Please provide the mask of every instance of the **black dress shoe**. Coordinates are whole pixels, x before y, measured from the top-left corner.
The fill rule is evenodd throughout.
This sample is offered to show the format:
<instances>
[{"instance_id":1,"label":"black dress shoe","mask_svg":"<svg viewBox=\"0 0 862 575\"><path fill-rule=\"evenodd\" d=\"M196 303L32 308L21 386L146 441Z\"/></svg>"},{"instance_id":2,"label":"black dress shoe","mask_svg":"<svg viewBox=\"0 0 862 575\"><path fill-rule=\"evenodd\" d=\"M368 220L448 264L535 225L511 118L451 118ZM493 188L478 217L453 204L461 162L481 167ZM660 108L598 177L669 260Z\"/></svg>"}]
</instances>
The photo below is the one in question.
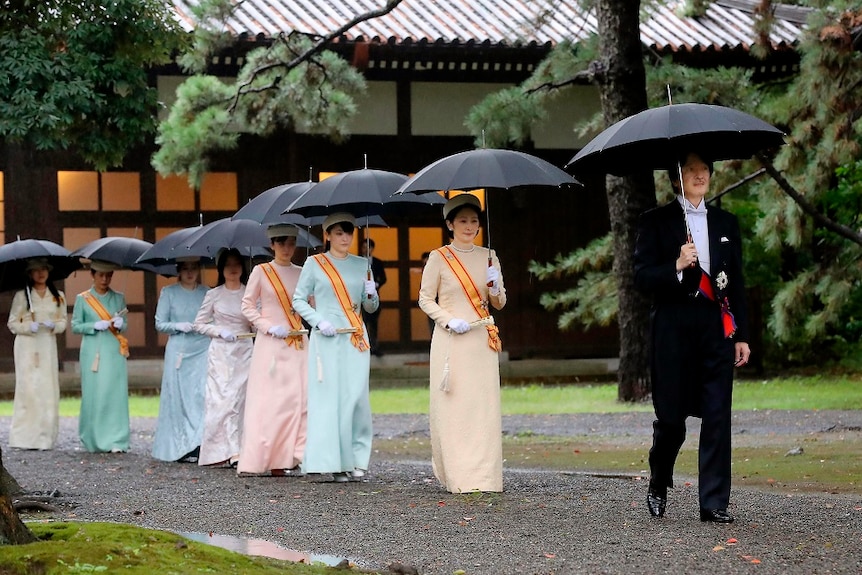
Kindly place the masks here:
<instances>
[{"instance_id":1,"label":"black dress shoe","mask_svg":"<svg viewBox=\"0 0 862 575\"><path fill-rule=\"evenodd\" d=\"M662 488L650 485L647 496L647 504L650 514L655 517L663 517L666 509L667 499L667 488Z\"/></svg>"},{"instance_id":2,"label":"black dress shoe","mask_svg":"<svg viewBox=\"0 0 862 575\"><path fill-rule=\"evenodd\" d=\"M700 509L700 520L703 522L728 523L732 523L735 519L724 509L714 509L710 510L706 509Z\"/></svg>"}]
</instances>

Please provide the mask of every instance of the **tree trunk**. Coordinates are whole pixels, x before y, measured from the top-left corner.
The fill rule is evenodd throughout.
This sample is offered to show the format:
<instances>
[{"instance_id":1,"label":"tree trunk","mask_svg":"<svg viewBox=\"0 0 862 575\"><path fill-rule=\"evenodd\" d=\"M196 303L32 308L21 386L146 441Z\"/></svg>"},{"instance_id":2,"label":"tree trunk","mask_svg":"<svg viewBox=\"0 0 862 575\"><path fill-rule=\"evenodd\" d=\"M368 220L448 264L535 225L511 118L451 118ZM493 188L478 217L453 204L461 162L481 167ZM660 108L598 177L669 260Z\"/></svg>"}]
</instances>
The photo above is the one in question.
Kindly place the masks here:
<instances>
[{"instance_id":1,"label":"tree trunk","mask_svg":"<svg viewBox=\"0 0 862 575\"><path fill-rule=\"evenodd\" d=\"M12 503L12 497L13 489L21 490L17 483L5 469L2 462L2 451L0 451L0 546L11 544L22 544L34 542L36 538L21 520Z\"/></svg>"},{"instance_id":2,"label":"tree trunk","mask_svg":"<svg viewBox=\"0 0 862 575\"><path fill-rule=\"evenodd\" d=\"M633 256L638 218L642 212L656 205L654 185L651 172L624 178L608 176L606 182L611 228L614 244L614 260L613 269L617 282L619 300L620 362L618 373L618 398L622 401L636 401L644 399L650 392L649 347L649 302L634 287ZM596 5L601 61L595 78L599 88L603 115L607 126L647 108L646 79L639 27L639 0L600 0Z\"/></svg>"}]
</instances>

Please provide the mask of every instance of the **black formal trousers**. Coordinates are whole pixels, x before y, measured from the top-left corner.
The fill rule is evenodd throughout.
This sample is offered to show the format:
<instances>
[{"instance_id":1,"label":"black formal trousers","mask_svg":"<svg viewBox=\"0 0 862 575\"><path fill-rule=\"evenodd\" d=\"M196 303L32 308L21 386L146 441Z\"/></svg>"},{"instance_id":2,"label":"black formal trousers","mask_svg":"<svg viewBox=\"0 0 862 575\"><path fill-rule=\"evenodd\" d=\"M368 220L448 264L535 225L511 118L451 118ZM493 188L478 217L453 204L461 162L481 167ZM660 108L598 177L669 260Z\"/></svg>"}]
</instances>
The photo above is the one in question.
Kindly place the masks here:
<instances>
[{"instance_id":1,"label":"black formal trousers","mask_svg":"<svg viewBox=\"0 0 862 575\"><path fill-rule=\"evenodd\" d=\"M707 217L710 252L711 283L717 300L726 301L736 320L737 334L729 338L724 335L720 305L697 292L702 273L699 267L684 270L680 280L675 265L681 247L687 240L682 208L678 200L641 215L634 257L636 286L652 298L651 319L651 356L652 394L656 417L649 460L652 482L671 487L675 462L686 435L686 419L690 416L702 417L699 447L699 500L703 509L724 509L728 506L731 482L731 412L734 350L736 341L748 341L748 327L742 270L741 240L737 221L733 215L715 207L709 207Z\"/></svg>"}]
</instances>

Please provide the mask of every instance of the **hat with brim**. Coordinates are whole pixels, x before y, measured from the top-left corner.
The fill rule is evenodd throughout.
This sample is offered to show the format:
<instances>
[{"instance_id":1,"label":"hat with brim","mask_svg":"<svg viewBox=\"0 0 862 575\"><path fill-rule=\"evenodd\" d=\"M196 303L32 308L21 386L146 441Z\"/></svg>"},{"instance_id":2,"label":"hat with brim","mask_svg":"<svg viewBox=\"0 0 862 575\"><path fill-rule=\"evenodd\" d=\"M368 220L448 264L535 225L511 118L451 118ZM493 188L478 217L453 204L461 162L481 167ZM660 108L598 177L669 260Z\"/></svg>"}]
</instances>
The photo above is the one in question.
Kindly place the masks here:
<instances>
[{"instance_id":1,"label":"hat with brim","mask_svg":"<svg viewBox=\"0 0 862 575\"><path fill-rule=\"evenodd\" d=\"M287 224L272 224L267 229L267 235L270 239L280 237L298 237L298 230L295 225Z\"/></svg>"},{"instance_id":2,"label":"hat with brim","mask_svg":"<svg viewBox=\"0 0 862 575\"><path fill-rule=\"evenodd\" d=\"M481 213L481 203L477 197L468 193L462 193L448 200L443 207L443 215L444 219L447 219L450 213L457 208L466 205L470 205L476 208L477 212Z\"/></svg>"},{"instance_id":3,"label":"hat with brim","mask_svg":"<svg viewBox=\"0 0 862 575\"><path fill-rule=\"evenodd\" d=\"M37 258L32 258L27 260L26 266L25 270L29 272L33 270L47 269L49 271L53 270L53 266L49 262L47 258L39 257Z\"/></svg>"},{"instance_id":4,"label":"hat with brim","mask_svg":"<svg viewBox=\"0 0 862 575\"><path fill-rule=\"evenodd\" d=\"M100 260L92 260L89 265L90 269L94 271L101 272L112 272L120 269L122 267L114 263Z\"/></svg>"},{"instance_id":5,"label":"hat with brim","mask_svg":"<svg viewBox=\"0 0 862 575\"><path fill-rule=\"evenodd\" d=\"M338 212L328 215L325 219L322 225L322 229L326 231L336 224L343 223L349 223L355 227L356 223L355 217L351 214L346 212Z\"/></svg>"}]
</instances>

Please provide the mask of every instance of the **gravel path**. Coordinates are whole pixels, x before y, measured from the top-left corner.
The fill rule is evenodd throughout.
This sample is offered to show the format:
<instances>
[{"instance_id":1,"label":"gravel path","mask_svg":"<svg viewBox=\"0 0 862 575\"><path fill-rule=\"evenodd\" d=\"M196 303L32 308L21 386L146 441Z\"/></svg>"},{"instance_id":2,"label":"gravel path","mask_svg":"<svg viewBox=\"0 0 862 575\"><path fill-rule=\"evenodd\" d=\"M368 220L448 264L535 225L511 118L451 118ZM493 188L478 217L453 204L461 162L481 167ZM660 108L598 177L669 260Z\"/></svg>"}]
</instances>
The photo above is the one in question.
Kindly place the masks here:
<instances>
[{"instance_id":1,"label":"gravel path","mask_svg":"<svg viewBox=\"0 0 862 575\"><path fill-rule=\"evenodd\" d=\"M381 569L394 562L415 566L422 575L449 575L460 569L469 575L603 573L836 574L862 574L862 491L849 495L734 489L731 510L738 519L733 525L702 524L698 521L696 485L679 487L672 492L667 516L662 521L650 518L644 506L645 481L631 478L604 478L545 471L505 469L505 494L450 495L439 488L427 462L391 462L376 454L367 481L348 484L319 483L303 478L239 478L229 470L157 462L149 457L155 419L134 419L131 453L117 455L85 453L78 447L75 418L62 418L60 448L49 453L3 449L4 463L26 490L59 493L60 517L130 523L153 528L257 538L314 554L348 558L361 565ZM651 413L504 417L505 433L614 437L650 435ZM734 431L738 434L801 434L862 429L862 412L748 412L735 414ZM428 434L427 416L375 416L375 433L382 438ZM9 418L0 418L0 445L7 445Z\"/></svg>"}]
</instances>

